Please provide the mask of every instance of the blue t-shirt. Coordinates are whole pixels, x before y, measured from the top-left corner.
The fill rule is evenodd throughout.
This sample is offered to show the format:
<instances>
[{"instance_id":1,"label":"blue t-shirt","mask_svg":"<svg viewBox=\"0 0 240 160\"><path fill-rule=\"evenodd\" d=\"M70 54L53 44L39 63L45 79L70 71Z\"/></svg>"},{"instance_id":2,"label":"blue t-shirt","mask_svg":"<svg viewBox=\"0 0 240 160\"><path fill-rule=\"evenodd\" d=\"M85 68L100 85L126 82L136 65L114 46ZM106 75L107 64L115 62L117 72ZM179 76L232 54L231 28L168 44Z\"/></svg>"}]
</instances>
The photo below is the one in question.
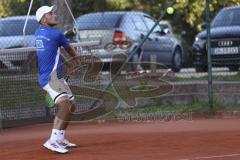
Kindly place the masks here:
<instances>
[{"instance_id":1,"label":"blue t-shirt","mask_svg":"<svg viewBox=\"0 0 240 160\"><path fill-rule=\"evenodd\" d=\"M35 45L36 43L38 62L39 80L39 84L43 87L47 84L50 78L51 74L52 73L56 70L58 75L62 75L62 66L61 68L62 63L62 59L60 55L59 47L64 47L64 48L68 47L69 43L69 42L66 38L62 32L57 29L49 27L44 26L41 26L36 30L35 34L36 38Z\"/></svg>"}]
</instances>

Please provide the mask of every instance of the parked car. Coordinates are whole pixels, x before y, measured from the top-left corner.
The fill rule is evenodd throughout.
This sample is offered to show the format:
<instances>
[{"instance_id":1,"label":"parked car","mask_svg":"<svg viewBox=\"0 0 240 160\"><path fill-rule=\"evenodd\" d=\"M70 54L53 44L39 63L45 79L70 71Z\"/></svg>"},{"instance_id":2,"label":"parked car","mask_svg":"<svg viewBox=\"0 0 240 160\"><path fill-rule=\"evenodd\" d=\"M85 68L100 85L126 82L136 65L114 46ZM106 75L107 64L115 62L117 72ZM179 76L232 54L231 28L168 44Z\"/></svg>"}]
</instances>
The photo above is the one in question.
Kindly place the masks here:
<instances>
[{"instance_id":1,"label":"parked car","mask_svg":"<svg viewBox=\"0 0 240 160\"><path fill-rule=\"evenodd\" d=\"M159 24L160 24L161 29L165 30L166 33L168 33L168 36L176 39L177 42L178 40L178 45L181 47L182 51L182 67L192 67L192 60L191 56L192 56L191 52L192 48L191 44L189 44L186 40L186 34L187 34L185 30L183 30L180 32L173 32L173 29L171 24L170 21L166 20L161 20Z\"/></svg>"},{"instance_id":2,"label":"parked car","mask_svg":"<svg viewBox=\"0 0 240 160\"><path fill-rule=\"evenodd\" d=\"M0 58L0 62L1 62L0 66L1 68L5 68L11 70L16 70L20 69L24 62L29 56L29 53L18 53L16 50L16 53L12 53L4 54L4 49L10 49L26 47L34 47L35 45L35 38L34 34L36 29L39 25L39 24L35 18L35 16L29 16L27 26L25 31L25 35L23 34L23 30L26 18L26 16L14 16L16 17L12 17L2 18L0 20L0 53L1 51Z\"/></svg>"},{"instance_id":3,"label":"parked car","mask_svg":"<svg viewBox=\"0 0 240 160\"><path fill-rule=\"evenodd\" d=\"M240 63L240 50L239 46L240 42L240 23L239 19L240 15L240 7L238 6L236 7L228 7L223 9L219 11L211 23L211 38L212 64L213 66L228 67L230 71L238 71ZM193 61L197 72L206 72L208 68L207 67L207 61L206 40L207 36L206 29L198 34L195 38L195 42L193 44ZM207 28L203 24L203 29Z\"/></svg>"},{"instance_id":4,"label":"parked car","mask_svg":"<svg viewBox=\"0 0 240 160\"><path fill-rule=\"evenodd\" d=\"M141 42L146 36L155 23L156 21L149 15L142 12L99 12L95 13L91 13L80 16L76 19L78 25L79 41L85 41L98 40L102 43L96 48L96 55L105 63L111 63L119 61L121 59L112 59L113 56L120 54L125 54L126 58L132 50L139 46ZM181 69L183 58L183 51L180 43L171 33L166 30L163 30L159 24L153 32L147 39L143 45L137 52L135 57L130 58L132 62L142 61L149 62L152 55L155 55L158 63L160 63L172 68L172 70L177 72ZM116 47L112 50L109 44L132 46L126 50L126 48L122 47Z\"/></svg>"}]
</instances>

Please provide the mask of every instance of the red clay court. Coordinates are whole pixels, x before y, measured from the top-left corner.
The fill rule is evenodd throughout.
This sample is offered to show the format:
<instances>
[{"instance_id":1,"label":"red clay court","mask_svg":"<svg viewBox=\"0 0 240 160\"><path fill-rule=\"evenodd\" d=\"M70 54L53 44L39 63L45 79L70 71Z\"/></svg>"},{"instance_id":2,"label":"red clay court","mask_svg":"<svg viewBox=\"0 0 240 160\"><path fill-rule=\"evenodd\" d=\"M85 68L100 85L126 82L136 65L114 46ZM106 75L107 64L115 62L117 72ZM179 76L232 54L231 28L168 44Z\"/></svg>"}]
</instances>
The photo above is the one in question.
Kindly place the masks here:
<instances>
[{"instance_id":1,"label":"red clay court","mask_svg":"<svg viewBox=\"0 0 240 160\"><path fill-rule=\"evenodd\" d=\"M132 122L108 122L99 124L95 123L76 123L71 125L67 133L67 138L80 146L72 150L67 154L63 155L52 152L42 147L42 145L49 136L52 124L42 124L31 126L16 128L2 130L0 136L0 157L4 160L90 160L174 160L240 160L240 119L198 119L193 121L151 122L138 123Z\"/></svg>"}]
</instances>

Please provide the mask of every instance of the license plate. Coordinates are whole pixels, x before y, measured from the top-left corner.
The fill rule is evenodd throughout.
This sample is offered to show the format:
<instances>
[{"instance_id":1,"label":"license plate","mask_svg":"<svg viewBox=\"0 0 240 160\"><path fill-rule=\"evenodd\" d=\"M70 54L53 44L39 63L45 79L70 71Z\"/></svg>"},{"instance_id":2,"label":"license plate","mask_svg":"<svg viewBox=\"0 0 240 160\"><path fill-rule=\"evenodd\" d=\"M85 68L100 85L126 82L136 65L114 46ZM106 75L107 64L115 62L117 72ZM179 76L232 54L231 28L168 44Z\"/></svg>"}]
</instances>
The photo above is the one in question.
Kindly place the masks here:
<instances>
[{"instance_id":1,"label":"license plate","mask_svg":"<svg viewBox=\"0 0 240 160\"><path fill-rule=\"evenodd\" d=\"M222 48L214 48L213 53L213 54L217 55L222 54L238 54L239 52L239 48L237 47L226 47Z\"/></svg>"}]
</instances>

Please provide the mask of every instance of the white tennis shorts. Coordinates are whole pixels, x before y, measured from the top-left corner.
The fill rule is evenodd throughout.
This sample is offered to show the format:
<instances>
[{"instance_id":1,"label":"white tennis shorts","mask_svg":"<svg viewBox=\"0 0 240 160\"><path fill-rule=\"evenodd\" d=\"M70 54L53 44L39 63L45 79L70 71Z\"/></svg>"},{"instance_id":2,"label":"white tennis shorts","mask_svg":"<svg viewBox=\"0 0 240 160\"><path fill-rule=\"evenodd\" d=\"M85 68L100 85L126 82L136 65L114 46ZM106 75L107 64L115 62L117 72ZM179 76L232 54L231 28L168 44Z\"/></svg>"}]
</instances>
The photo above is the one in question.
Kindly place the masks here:
<instances>
[{"instance_id":1,"label":"white tennis shorts","mask_svg":"<svg viewBox=\"0 0 240 160\"><path fill-rule=\"evenodd\" d=\"M61 79L55 78L57 79L53 78L55 79L50 79L48 83L48 84L43 87L44 90L47 91L47 92L54 101L56 104L60 98L66 96L70 101L74 101L74 96L73 96L71 91L66 81L62 78Z\"/></svg>"}]
</instances>

